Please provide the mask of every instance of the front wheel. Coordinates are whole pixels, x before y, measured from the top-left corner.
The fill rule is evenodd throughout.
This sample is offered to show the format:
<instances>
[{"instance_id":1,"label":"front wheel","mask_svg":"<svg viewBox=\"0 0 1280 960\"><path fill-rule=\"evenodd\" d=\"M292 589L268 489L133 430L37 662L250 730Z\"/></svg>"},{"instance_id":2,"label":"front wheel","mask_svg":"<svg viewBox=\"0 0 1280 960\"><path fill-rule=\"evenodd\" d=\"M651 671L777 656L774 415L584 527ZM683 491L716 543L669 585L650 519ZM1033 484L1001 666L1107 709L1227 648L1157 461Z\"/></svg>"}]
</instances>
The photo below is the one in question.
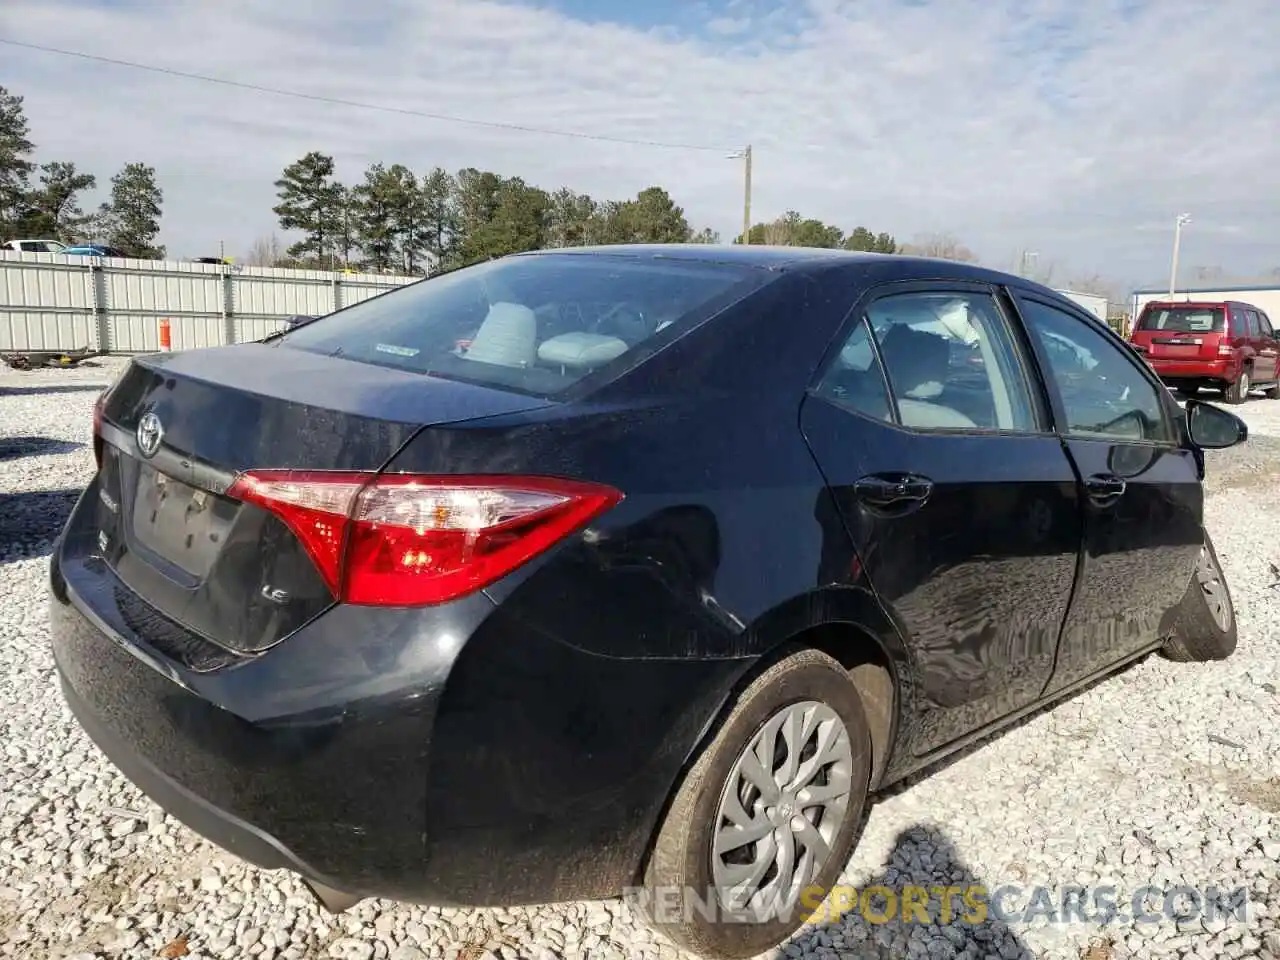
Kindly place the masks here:
<instances>
[{"instance_id":1,"label":"front wheel","mask_svg":"<svg viewBox=\"0 0 1280 960\"><path fill-rule=\"evenodd\" d=\"M1251 384L1248 370L1242 370L1237 380L1229 386L1225 392L1226 402L1230 404L1243 404L1248 399Z\"/></svg>"},{"instance_id":2,"label":"front wheel","mask_svg":"<svg viewBox=\"0 0 1280 960\"><path fill-rule=\"evenodd\" d=\"M847 863L864 819L871 765L871 743L862 703L848 674L839 663L821 652L804 648L769 666L744 690L682 782L659 829L643 880L639 906L651 924L681 947L703 957L730 960L751 957L777 946L798 929L821 903Z\"/></svg>"},{"instance_id":3,"label":"front wheel","mask_svg":"<svg viewBox=\"0 0 1280 960\"><path fill-rule=\"evenodd\" d=\"M1230 590L1210 538L1206 533L1194 574L1181 602L1174 626L1173 636L1165 643L1162 652L1168 659L1183 662L1203 662L1226 659L1233 653L1237 645L1237 627Z\"/></svg>"}]
</instances>

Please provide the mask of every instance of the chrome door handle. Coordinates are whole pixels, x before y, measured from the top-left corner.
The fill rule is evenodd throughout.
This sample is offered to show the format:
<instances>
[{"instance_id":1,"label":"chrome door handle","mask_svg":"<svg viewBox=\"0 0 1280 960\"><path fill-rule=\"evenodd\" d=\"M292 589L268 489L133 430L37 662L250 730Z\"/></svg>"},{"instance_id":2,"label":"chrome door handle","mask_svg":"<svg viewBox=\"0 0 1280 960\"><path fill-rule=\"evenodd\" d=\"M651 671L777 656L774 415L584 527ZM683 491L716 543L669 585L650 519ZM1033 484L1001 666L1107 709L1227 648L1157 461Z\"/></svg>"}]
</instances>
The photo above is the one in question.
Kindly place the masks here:
<instances>
[{"instance_id":1,"label":"chrome door handle","mask_svg":"<svg viewBox=\"0 0 1280 960\"><path fill-rule=\"evenodd\" d=\"M854 483L854 492L858 498L869 505L881 507L910 503L918 503L927 500L933 489L932 481L923 477L909 475L899 476L884 476L872 475L861 478Z\"/></svg>"},{"instance_id":2,"label":"chrome door handle","mask_svg":"<svg viewBox=\"0 0 1280 960\"><path fill-rule=\"evenodd\" d=\"M1127 482L1122 478L1107 474L1096 474L1086 479L1085 484L1089 497L1095 502L1101 504L1109 504L1119 499L1125 492L1127 488Z\"/></svg>"}]
</instances>

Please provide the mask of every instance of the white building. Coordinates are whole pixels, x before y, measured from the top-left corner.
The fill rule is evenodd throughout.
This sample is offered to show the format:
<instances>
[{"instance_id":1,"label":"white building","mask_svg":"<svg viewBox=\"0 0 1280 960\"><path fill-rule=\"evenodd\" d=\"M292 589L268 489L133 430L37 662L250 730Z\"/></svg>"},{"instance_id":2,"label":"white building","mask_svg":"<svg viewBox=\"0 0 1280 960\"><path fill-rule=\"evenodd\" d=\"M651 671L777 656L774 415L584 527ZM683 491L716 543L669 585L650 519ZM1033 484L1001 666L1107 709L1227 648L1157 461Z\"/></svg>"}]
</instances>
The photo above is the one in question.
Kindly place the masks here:
<instances>
[{"instance_id":1,"label":"white building","mask_svg":"<svg viewBox=\"0 0 1280 960\"><path fill-rule=\"evenodd\" d=\"M1105 323L1108 318L1109 301L1105 296L1083 293L1062 289L1055 291L1068 298L1095 315L1100 320Z\"/></svg>"}]
</instances>

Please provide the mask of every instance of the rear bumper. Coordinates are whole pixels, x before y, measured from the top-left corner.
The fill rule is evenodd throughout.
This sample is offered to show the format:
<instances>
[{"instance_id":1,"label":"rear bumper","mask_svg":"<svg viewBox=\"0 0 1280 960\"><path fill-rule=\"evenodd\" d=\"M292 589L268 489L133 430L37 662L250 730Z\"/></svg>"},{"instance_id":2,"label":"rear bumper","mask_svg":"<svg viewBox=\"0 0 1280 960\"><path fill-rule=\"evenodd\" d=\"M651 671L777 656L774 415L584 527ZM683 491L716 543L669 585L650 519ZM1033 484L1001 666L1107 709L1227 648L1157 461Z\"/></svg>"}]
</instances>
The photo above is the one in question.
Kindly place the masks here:
<instances>
[{"instance_id":1,"label":"rear bumper","mask_svg":"<svg viewBox=\"0 0 1280 960\"><path fill-rule=\"evenodd\" d=\"M1224 382L1233 382L1238 375L1238 365L1229 360L1210 361L1188 360L1174 360L1148 357L1147 361L1159 376L1166 379L1191 380L1210 380Z\"/></svg>"},{"instance_id":2,"label":"rear bumper","mask_svg":"<svg viewBox=\"0 0 1280 960\"><path fill-rule=\"evenodd\" d=\"M286 868L319 882L327 880L269 834L238 818L185 788L154 766L111 730L77 693L60 670L61 689L70 711L93 742L122 773L167 812L216 845L253 864L268 869Z\"/></svg>"},{"instance_id":3,"label":"rear bumper","mask_svg":"<svg viewBox=\"0 0 1280 960\"><path fill-rule=\"evenodd\" d=\"M636 879L660 813L684 764L748 661L646 661L589 654L541 634L481 594L438 608L387 611L337 606L276 647L234 666L203 673L189 672L133 634L112 607L121 587L98 561L70 556L59 542L50 567L52 647L67 703L82 727L113 763L168 812L216 844L261 867L288 869L338 892L444 905L503 905L615 896Z\"/></svg>"},{"instance_id":4,"label":"rear bumper","mask_svg":"<svg viewBox=\"0 0 1280 960\"><path fill-rule=\"evenodd\" d=\"M419 898L426 851L426 760L436 699L421 678L401 677L407 685L377 696L374 674L362 660L359 642L348 638L346 655L335 653L323 630L297 639L312 640L321 663L308 665L290 644L232 669L194 675L129 633L110 601L123 587L103 588L110 572L88 569L85 560L63 560L60 544L51 564L50 620L53 652L66 702L79 724L113 764L170 814L219 846L256 865L270 869L287 868L326 886L367 896Z\"/></svg>"}]
</instances>

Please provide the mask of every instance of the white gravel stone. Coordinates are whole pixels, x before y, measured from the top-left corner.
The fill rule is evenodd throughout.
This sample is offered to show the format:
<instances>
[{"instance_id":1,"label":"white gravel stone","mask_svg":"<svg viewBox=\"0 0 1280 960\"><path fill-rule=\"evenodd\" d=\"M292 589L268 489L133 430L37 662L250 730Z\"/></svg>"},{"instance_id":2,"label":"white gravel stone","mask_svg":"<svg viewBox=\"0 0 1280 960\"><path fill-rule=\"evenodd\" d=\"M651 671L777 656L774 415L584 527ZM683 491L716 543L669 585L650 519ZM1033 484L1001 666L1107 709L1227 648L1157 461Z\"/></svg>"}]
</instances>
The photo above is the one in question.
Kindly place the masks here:
<instances>
[{"instance_id":1,"label":"white gravel stone","mask_svg":"<svg viewBox=\"0 0 1280 960\"><path fill-rule=\"evenodd\" d=\"M853 885L1013 885L1005 903L1025 906L1028 887L1115 886L1117 906L1127 911L1130 894L1146 885L1251 890L1247 919L1195 916L1184 930L1166 920L1052 923L988 917L976 923L870 924L854 909L836 922L816 921L771 957L912 957L929 960L1223 957L1280 956L1280 598L1269 564L1280 564L1280 403L1258 398L1235 410L1251 423L1247 446L1209 455L1207 520L1233 590L1241 633L1237 654L1223 663L1178 665L1153 657L896 788L877 802L842 880ZM617 903L570 904L498 911L441 910L373 901L337 919L320 913L293 876L251 868L203 841L164 814L112 768L80 731L63 706L49 653L45 589L49 543L92 471L90 419L97 388L112 379L121 362L109 357L101 367L19 374L0 367L0 624L0 846L0 957L96 960L155 957L178 936L188 937L191 960L256 957L260 960L415 960L486 956L544 960L615 957L676 960L680 955Z\"/></svg>"}]
</instances>

